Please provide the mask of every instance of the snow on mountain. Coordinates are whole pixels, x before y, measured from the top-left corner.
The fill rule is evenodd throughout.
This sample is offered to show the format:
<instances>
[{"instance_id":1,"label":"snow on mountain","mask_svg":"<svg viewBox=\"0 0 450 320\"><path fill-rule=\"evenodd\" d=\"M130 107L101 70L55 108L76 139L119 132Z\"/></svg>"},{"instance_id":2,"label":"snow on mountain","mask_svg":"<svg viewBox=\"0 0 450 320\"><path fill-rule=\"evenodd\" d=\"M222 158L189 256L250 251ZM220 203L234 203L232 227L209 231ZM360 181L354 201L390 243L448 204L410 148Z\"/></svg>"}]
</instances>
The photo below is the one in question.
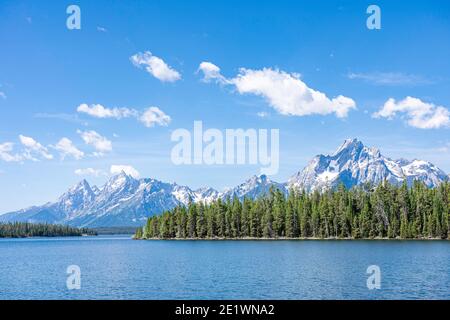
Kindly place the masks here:
<instances>
[{"instance_id":1,"label":"snow on mountain","mask_svg":"<svg viewBox=\"0 0 450 320\"><path fill-rule=\"evenodd\" d=\"M418 160L409 161L404 159L394 160L383 156L378 149L364 146L358 139L346 140L332 155L319 155L313 158L304 169L293 176L285 184L274 182L264 175L254 176L236 187L220 192L211 188L201 188L194 191L188 187L148 178L136 179L124 172L112 177L101 187L92 186L85 180L72 187L55 202L33 207L10 213L0 215L0 222L17 221L59 223L80 226L98 227L103 226L138 226L143 224L148 217L171 209L181 204L186 205L191 201L209 203L219 198L223 200L236 197L241 200L245 197L254 199L267 194L271 188L278 189L286 194L290 188L311 191L317 190L321 191L335 187L342 182L347 188L366 183L377 184L385 180L398 185L404 181L411 185L415 179L422 181L429 187L433 187L450 178L444 172L429 162Z\"/></svg>"},{"instance_id":2,"label":"snow on mountain","mask_svg":"<svg viewBox=\"0 0 450 320\"><path fill-rule=\"evenodd\" d=\"M226 190L218 196L225 201L228 198L232 199L236 196L239 200L243 200L245 197L254 199L269 193L271 188L275 190L278 189L286 194L287 192L285 185L275 182L271 180L265 175L258 176L254 176L249 179L245 182L233 188Z\"/></svg>"},{"instance_id":3,"label":"snow on mountain","mask_svg":"<svg viewBox=\"0 0 450 320\"><path fill-rule=\"evenodd\" d=\"M446 174L436 166L429 162L421 160L415 160L408 162L404 162L402 169L405 176L409 185L411 185L415 179L424 182L427 186L432 187L436 186L443 181L445 181L447 178Z\"/></svg>"},{"instance_id":4,"label":"snow on mountain","mask_svg":"<svg viewBox=\"0 0 450 320\"><path fill-rule=\"evenodd\" d=\"M429 162L418 160L409 161L404 159L394 160L383 156L378 149L364 146L362 142L356 139L347 140L331 155L318 155L301 171L290 178L288 182L289 187L311 191L332 188L342 183L348 188L358 185L369 183L375 185L385 180L393 184L398 184L406 180L410 186L414 180L419 180L425 183L429 187L435 187L441 182L445 180L445 173L441 170Z\"/></svg>"},{"instance_id":5,"label":"snow on mountain","mask_svg":"<svg viewBox=\"0 0 450 320\"><path fill-rule=\"evenodd\" d=\"M194 191L194 202L202 202L208 204L219 198L220 193L216 190L212 188L208 187L203 187L205 188L201 188Z\"/></svg>"},{"instance_id":6,"label":"snow on mountain","mask_svg":"<svg viewBox=\"0 0 450 320\"><path fill-rule=\"evenodd\" d=\"M136 179L123 172L117 176L112 177L101 190L94 201L84 210L83 214L77 216L67 222L72 225L94 226L113 225L117 226L140 225L150 216L169 210L180 204L186 205L189 201L189 197L192 197L192 191L187 187L179 186L175 184L165 183L155 179Z\"/></svg>"}]
</instances>

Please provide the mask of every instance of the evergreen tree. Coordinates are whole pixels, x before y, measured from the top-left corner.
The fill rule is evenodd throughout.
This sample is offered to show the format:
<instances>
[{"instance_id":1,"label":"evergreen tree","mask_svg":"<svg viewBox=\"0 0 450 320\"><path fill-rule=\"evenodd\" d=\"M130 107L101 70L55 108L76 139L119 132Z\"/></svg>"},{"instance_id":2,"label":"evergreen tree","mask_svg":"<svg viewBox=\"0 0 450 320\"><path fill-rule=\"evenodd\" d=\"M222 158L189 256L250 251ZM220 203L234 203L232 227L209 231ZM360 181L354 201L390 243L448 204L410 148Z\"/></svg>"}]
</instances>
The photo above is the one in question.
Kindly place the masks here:
<instances>
[{"instance_id":1,"label":"evergreen tree","mask_svg":"<svg viewBox=\"0 0 450 320\"><path fill-rule=\"evenodd\" d=\"M281 191L272 189L267 196L253 200L246 198L241 202L235 197L224 202L220 199L209 204L190 202L187 207L181 205L160 215L149 218L144 227L136 230L135 238L141 239L162 238L239 238L243 237L266 238L286 237L291 238L307 238L311 237L326 238L372 238L376 237L401 238L449 238L450 200L450 182L442 183L438 188L430 189L420 182L414 182L410 189L405 183L400 186L391 185L384 181L378 187L368 186L356 187L349 190L342 185L336 189L321 193L317 192L309 193L290 190L287 198ZM55 232L70 234L73 230L53 227L49 225L8 224L0 226L0 236L20 236L32 234L49 235Z\"/></svg>"}]
</instances>

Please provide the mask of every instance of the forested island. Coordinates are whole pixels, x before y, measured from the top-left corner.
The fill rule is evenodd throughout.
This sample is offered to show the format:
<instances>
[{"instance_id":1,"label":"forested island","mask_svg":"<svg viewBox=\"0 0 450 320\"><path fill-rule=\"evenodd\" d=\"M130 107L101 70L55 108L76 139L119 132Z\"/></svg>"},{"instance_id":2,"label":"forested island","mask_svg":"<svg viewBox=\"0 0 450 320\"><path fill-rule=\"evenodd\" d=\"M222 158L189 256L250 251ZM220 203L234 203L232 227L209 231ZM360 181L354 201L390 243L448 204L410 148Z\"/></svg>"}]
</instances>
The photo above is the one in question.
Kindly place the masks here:
<instances>
[{"instance_id":1,"label":"forested island","mask_svg":"<svg viewBox=\"0 0 450 320\"><path fill-rule=\"evenodd\" d=\"M399 187L385 182L375 187L361 186L348 190L342 185L336 189L321 193L298 192L291 190L287 196L278 190L271 190L267 196L254 200L245 198L242 202L236 198L216 201L209 204L191 203L187 206L179 206L161 215L150 217L144 227L137 229L134 239L309 239L450 239L450 182L443 183L435 188L427 188L422 182L416 182L409 188L405 183Z\"/></svg>"},{"instance_id":2,"label":"forested island","mask_svg":"<svg viewBox=\"0 0 450 320\"><path fill-rule=\"evenodd\" d=\"M71 227L64 225L42 224L37 224L21 222L17 222L13 223L5 223L7 224L0 223L0 238L15 238L38 237L65 237L74 236L93 235L97 235L97 232L93 230L85 228L77 228Z\"/></svg>"}]
</instances>

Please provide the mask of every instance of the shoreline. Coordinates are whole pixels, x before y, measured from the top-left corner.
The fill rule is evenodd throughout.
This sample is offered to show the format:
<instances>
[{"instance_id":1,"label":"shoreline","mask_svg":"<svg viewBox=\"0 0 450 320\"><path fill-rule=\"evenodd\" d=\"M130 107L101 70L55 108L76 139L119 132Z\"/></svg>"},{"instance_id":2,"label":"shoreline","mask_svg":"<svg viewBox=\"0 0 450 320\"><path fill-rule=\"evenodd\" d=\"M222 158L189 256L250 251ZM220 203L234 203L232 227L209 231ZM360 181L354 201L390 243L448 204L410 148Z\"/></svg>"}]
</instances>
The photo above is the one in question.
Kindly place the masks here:
<instances>
[{"instance_id":1,"label":"shoreline","mask_svg":"<svg viewBox=\"0 0 450 320\"><path fill-rule=\"evenodd\" d=\"M138 238L132 237L132 240L141 241L449 241L450 239L434 238L409 238L405 239L401 238L334 238L336 237L328 238L319 238L315 237L301 238L287 238L283 237L277 238L255 238L251 237L241 238Z\"/></svg>"}]
</instances>

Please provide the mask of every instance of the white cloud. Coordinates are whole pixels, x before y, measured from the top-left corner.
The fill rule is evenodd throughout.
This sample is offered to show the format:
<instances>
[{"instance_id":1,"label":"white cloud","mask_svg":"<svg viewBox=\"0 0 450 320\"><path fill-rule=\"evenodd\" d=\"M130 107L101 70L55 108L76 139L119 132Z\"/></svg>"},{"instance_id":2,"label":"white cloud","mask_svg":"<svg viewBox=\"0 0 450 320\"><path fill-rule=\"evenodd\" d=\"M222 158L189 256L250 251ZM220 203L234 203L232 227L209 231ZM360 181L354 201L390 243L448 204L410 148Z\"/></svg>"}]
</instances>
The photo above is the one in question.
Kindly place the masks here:
<instances>
[{"instance_id":1,"label":"white cloud","mask_svg":"<svg viewBox=\"0 0 450 320\"><path fill-rule=\"evenodd\" d=\"M118 119L130 117L133 117L144 124L147 127L152 127L156 125L167 126L171 122L171 118L161 110L157 107L150 107L146 109L143 113L141 113L134 109L126 108L107 108L99 104L94 104L90 106L86 104L81 104L77 109L78 112L82 112L94 117L101 118L113 118Z\"/></svg>"},{"instance_id":2,"label":"white cloud","mask_svg":"<svg viewBox=\"0 0 450 320\"><path fill-rule=\"evenodd\" d=\"M406 85L415 85L428 84L432 82L418 75L407 74L396 72L374 72L372 73L350 73L346 76L350 79L354 79L361 80L377 85L395 86Z\"/></svg>"},{"instance_id":3,"label":"white cloud","mask_svg":"<svg viewBox=\"0 0 450 320\"><path fill-rule=\"evenodd\" d=\"M164 82L174 82L181 79L180 73L168 66L161 58L154 56L151 52L147 51L143 53L138 53L130 57L131 62L137 67L142 68L140 67L144 66L146 71L151 74L156 78Z\"/></svg>"},{"instance_id":4,"label":"white cloud","mask_svg":"<svg viewBox=\"0 0 450 320\"><path fill-rule=\"evenodd\" d=\"M429 129L445 127L450 127L450 111L442 106L437 106L432 103L427 103L417 98L407 96L404 100L398 101L392 98L388 99L380 110L372 115L375 118L385 118L392 120L397 114L401 114L405 119L408 125L422 129Z\"/></svg>"},{"instance_id":5,"label":"white cloud","mask_svg":"<svg viewBox=\"0 0 450 320\"><path fill-rule=\"evenodd\" d=\"M220 68L212 63L210 62L201 62L199 66L198 71L202 71L204 76L202 81L209 82L213 80L223 84L228 83L227 79L220 73Z\"/></svg>"},{"instance_id":6,"label":"white cloud","mask_svg":"<svg viewBox=\"0 0 450 320\"><path fill-rule=\"evenodd\" d=\"M342 118L346 117L349 111L356 108L355 102L350 98L340 95L334 98L330 99L323 93L310 88L301 80L299 74L283 72L277 69L265 68L261 70L254 70L241 68L238 75L235 78L227 79L222 76L218 67L210 63L202 63L198 69L204 73L204 81L216 80L217 82L229 85L234 85L237 90L240 94L251 94L263 97L276 110L283 115L296 116L303 116L315 114L325 115L335 113L337 117Z\"/></svg>"},{"instance_id":7,"label":"white cloud","mask_svg":"<svg viewBox=\"0 0 450 320\"><path fill-rule=\"evenodd\" d=\"M129 175L135 178L139 178L140 174L134 167L127 165L112 165L110 169L110 173L114 175L124 172L128 175Z\"/></svg>"},{"instance_id":8,"label":"white cloud","mask_svg":"<svg viewBox=\"0 0 450 320\"><path fill-rule=\"evenodd\" d=\"M81 151L75 147L70 139L64 137L64 138L60 139L60 140L53 148L59 151L61 155L61 159L65 159L66 156L71 156L77 160L83 158L84 154L85 153Z\"/></svg>"},{"instance_id":9,"label":"white cloud","mask_svg":"<svg viewBox=\"0 0 450 320\"><path fill-rule=\"evenodd\" d=\"M99 26L97 26L97 31L102 32L107 32L108 30L106 28Z\"/></svg>"},{"instance_id":10,"label":"white cloud","mask_svg":"<svg viewBox=\"0 0 450 320\"><path fill-rule=\"evenodd\" d=\"M101 176L106 174L103 170L90 168L85 168L83 169L77 169L73 172L77 175L82 176L94 176L96 177Z\"/></svg>"},{"instance_id":11,"label":"white cloud","mask_svg":"<svg viewBox=\"0 0 450 320\"><path fill-rule=\"evenodd\" d=\"M95 148L97 152L95 154L96 156L100 156L104 154L105 152L109 152L112 151L112 142L98 133L92 130L88 131L82 131L78 130L77 132L81 137L86 144L91 145Z\"/></svg>"},{"instance_id":12,"label":"white cloud","mask_svg":"<svg viewBox=\"0 0 450 320\"><path fill-rule=\"evenodd\" d=\"M33 153L38 155L43 158L49 160L53 159L53 155L51 155L48 151L48 149L38 142L32 138L27 136L19 135L19 137L20 141L25 148L24 158L32 160L37 160L32 155Z\"/></svg>"},{"instance_id":13,"label":"white cloud","mask_svg":"<svg viewBox=\"0 0 450 320\"><path fill-rule=\"evenodd\" d=\"M167 126L171 121L171 120L170 116L166 115L163 111L156 107L150 107L140 116L139 121L141 121L147 127L152 127L156 125L165 126Z\"/></svg>"},{"instance_id":14,"label":"white cloud","mask_svg":"<svg viewBox=\"0 0 450 320\"><path fill-rule=\"evenodd\" d=\"M17 154L11 154L12 150L13 150L14 144L10 142L7 142L0 144L0 159L7 162L18 162L23 160L22 156L21 156Z\"/></svg>"},{"instance_id":15,"label":"white cloud","mask_svg":"<svg viewBox=\"0 0 450 320\"><path fill-rule=\"evenodd\" d=\"M82 104L77 107L77 111L81 113L85 113L91 116L98 118L113 118L118 119L130 117L137 115L137 111L132 109L126 108L107 108L99 104L94 104L90 106L86 104Z\"/></svg>"}]
</instances>

